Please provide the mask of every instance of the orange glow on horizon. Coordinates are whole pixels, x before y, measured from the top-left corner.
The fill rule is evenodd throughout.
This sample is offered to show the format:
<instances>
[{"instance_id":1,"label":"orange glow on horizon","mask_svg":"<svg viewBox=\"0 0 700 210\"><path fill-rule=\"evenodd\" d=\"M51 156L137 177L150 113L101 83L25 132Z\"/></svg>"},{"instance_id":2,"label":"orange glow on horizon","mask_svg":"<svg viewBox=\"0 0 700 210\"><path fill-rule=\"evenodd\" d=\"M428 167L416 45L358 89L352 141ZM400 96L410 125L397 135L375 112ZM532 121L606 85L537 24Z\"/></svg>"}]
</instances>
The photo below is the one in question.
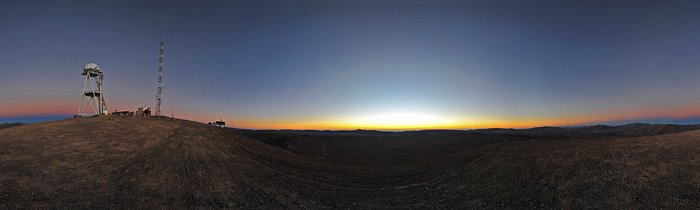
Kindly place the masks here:
<instances>
[{"instance_id":1,"label":"orange glow on horizon","mask_svg":"<svg viewBox=\"0 0 700 210\"><path fill-rule=\"evenodd\" d=\"M405 125L394 126L390 125L364 124L350 123L346 120L304 121L304 122L292 120L245 120L241 119L237 120L231 119L232 123L230 125L235 127L255 129L305 129L338 130L370 129L379 130L415 130L438 129L470 129L493 128L528 128L544 126L571 126L619 121L627 120L632 121L636 119L665 118L679 119L700 116L700 110L697 105L689 105L691 106L675 107L668 109L632 109L626 112L604 113L598 113L594 115L577 115L553 117L496 117L482 116L474 118L468 118L458 119L450 123L444 124L427 124Z\"/></svg>"},{"instance_id":2,"label":"orange glow on horizon","mask_svg":"<svg viewBox=\"0 0 700 210\"><path fill-rule=\"evenodd\" d=\"M700 110L698 105L688 105L675 107L653 108L642 108L630 109L624 112L601 112L593 114L583 114L551 117L493 116L456 117L448 119L444 119L438 116L415 114L387 114L386 116L358 118L354 119L274 119L244 118L224 115L222 119L231 127L250 129L305 129L328 130L353 130L357 129L378 130L415 130L438 129L469 129L492 128L526 128L544 126L570 126L608 122L612 121L627 120L632 121L636 119L666 118L679 119L700 116ZM44 116L57 115L72 115L77 109L77 104L72 102L50 103L37 101L33 103L1 103L0 117ZM175 118L186 119L205 123L213 121L213 117L183 111L175 113Z\"/></svg>"}]
</instances>

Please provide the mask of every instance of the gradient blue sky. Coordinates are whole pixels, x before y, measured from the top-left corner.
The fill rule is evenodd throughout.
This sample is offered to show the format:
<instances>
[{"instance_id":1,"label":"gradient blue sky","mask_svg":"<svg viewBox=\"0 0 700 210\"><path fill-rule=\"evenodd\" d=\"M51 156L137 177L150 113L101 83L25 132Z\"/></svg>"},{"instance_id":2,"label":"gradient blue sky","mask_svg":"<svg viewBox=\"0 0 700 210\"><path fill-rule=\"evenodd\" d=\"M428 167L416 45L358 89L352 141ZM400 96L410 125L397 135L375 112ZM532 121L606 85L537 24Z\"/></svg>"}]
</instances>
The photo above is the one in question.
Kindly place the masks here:
<instances>
[{"instance_id":1,"label":"gradient blue sky","mask_svg":"<svg viewBox=\"0 0 700 210\"><path fill-rule=\"evenodd\" d=\"M348 1L0 1L0 118L69 115L76 112L82 88L81 66L89 62L98 63L105 73L105 96L110 109L133 109L137 106L155 104L158 41L165 40L166 112L200 121L211 120L214 106L219 114L234 126L252 128L348 128L337 124L354 118L392 113L418 113L457 119L461 124L446 126L452 128L564 125L608 121L667 118L676 119L700 116L700 27L700 4L692 1Z\"/></svg>"}]
</instances>

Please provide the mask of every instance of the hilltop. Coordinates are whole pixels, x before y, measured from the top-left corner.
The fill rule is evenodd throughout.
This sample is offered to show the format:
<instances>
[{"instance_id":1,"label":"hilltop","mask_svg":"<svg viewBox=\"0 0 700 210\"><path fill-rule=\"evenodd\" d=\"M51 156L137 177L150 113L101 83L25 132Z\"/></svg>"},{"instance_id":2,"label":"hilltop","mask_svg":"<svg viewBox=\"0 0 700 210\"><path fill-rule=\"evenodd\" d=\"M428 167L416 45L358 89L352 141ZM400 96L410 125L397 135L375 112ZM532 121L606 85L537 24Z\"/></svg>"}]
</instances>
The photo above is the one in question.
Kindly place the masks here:
<instances>
[{"instance_id":1,"label":"hilltop","mask_svg":"<svg viewBox=\"0 0 700 210\"><path fill-rule=\"evenodd\" d=\"M544 138L525 135L457 134L445 143L439 136L430 141L415 139L413 144L395 152L412 156L395 163L391 157L381 165L340 163L327 159L342 151L324 150L327 156L318 156L312 151L305 155L243 136L231 130L190 121L164 118L90 118L77 120L65 120L33 124L0 130L0 208L87 208L91 209L176 208L333 208L488 208L692 208L700 205L700 133L696 130L653 136L614 136L567 138L562 137ZM439 153L429 149L434 144L458 145L458 149ZM429 156L421 153L429 150Z\"/></svg>"}]
</instances>

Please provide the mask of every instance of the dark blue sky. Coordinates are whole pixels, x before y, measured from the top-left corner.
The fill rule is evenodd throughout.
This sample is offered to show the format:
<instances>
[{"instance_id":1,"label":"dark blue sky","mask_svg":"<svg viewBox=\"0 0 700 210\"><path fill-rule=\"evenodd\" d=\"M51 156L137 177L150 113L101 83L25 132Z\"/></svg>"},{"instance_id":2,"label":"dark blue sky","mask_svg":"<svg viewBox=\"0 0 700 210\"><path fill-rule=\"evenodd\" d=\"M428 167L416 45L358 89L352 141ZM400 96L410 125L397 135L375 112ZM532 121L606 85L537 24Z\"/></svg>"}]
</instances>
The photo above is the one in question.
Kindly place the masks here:
<instances>
[{"instance_id":1,"label":"dark blue sky","mask_svg":"<svg viewBox=\"0 0 700 210\"><path fill-rule=\"evenodd\" d=\"M154 105L158 42L165 39L166 112L173 110L182 116L202 121L210 120L215 105L219 115L241 127L300 128L353 128L378 127L367 121L375 116L398 116L427 119L440 127L521 126L570 124L600 121L651 118L680 118L697 116L700 102L700 60L700 5L690 1L320 1L2 1L0 6L0 117L72 114L76 111L82 86L81 65L95 61L105 72L105 94L110 109L132 109L138 105Z\"/></svg>"}]
</instances>

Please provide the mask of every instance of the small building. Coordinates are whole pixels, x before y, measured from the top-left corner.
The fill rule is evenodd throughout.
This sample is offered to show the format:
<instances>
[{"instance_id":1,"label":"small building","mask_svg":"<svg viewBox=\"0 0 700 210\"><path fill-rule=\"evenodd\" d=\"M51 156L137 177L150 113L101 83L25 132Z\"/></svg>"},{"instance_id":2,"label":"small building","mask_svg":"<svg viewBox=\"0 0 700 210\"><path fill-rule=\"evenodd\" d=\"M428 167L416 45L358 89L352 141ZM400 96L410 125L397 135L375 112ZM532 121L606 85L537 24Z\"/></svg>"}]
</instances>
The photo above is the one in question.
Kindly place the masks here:
<instances>
[{"instance_id":1,"label":"small building","mask_svg":"<svg viewBox=\"0 0 700 210\"><path fill-rule=\"evenodd\" d=\"M139 107L136 112L135 115L135 117L146 117L151 116L151 112L150 108Z\"/></svg>"},{"instance_id":2,"label":"small building","mask_svg":"<svg viewBox=\"0 0 700 210\"><path fill-rule=\"evenodd\" d=\"M219 127L223 127L221 128L225 127L226 123L224 121L220 120L219 121L211 122L207 123L210 125L213 125Z\"/></svg>"}]
</instances>

